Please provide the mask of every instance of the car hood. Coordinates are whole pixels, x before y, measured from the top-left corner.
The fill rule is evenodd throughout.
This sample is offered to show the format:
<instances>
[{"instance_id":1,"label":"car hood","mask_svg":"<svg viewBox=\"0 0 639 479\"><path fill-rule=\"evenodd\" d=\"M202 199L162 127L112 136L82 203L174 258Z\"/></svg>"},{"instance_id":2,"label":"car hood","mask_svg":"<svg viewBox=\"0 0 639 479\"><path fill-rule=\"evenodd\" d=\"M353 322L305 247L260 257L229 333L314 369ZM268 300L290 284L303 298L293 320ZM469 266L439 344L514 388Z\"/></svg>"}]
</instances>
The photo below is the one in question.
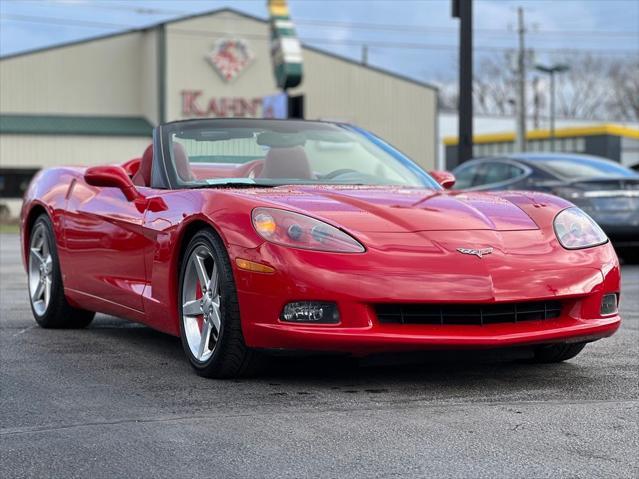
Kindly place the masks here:
<instances>
[{"instance_id":1,"label":"car hood","mask_svg":"<svg viewBox=\"0 0 639 479\"><path fill-rule=\"evenodd\" d=\"M478 230L509 231L534 230L539 228L532 218L513 202L497 194L394 187L289 186L266 189L243 190L236 193L257 199L269 206L291 209L324 219L355 231L368 232L395 232Z\"/></svg>"}]
</instances>

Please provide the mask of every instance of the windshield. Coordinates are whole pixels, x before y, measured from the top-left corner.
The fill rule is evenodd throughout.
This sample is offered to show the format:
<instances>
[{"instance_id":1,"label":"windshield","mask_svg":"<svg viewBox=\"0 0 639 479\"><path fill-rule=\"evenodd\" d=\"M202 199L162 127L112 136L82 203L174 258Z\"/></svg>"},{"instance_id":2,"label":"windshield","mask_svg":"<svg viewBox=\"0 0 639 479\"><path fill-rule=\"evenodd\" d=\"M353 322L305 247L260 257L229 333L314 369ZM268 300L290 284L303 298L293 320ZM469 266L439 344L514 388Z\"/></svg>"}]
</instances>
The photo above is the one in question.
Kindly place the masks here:
<instances>
[{"instance_id":1,"label":"windshield","mask_svg":"<svg viewBox=\"0 0 639 479\"><path fill-rule=\"evenodd\" d=\"M639 177L639 175L631 170L619 164L609 161L600 160L595 158L584 158L564 159L550 158L548 159L538 159L544 168L555 174L565 178L615 177Z\"/></svg>"},{"instance_id":2,"label":"windshield","mask_svg":"<svg viewBox=\"0 0 639 479\"><path fill-rule=\"evenodd\" d=\"M347 125L322 122L262 120L207 120L195 122L178 122L165 126L163 134L170 146L165 151L169 154L180 184L184 187L197 187L223 185L243 185L274 186L290 184L381 185L440 188L431 177L413 162L389 145L371 134Z\"/></svg>"}]
</instances>

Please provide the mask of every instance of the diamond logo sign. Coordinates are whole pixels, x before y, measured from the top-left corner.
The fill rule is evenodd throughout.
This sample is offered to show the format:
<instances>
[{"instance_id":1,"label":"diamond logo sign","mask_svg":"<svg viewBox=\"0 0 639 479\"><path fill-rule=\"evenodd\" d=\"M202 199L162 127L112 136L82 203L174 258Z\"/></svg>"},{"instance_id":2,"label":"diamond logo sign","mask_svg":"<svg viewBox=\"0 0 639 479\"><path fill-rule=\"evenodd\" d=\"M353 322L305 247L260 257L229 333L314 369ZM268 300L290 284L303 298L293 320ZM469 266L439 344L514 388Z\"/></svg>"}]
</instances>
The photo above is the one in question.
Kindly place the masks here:
<instances>
[{"instance_id":1,"label":"diamond logo sign","mask_svg":"<svg viewBox=\"0 0 639 479\"><path fill-rule=\"evenodd\" d=\"M233 80L247 67L251 64L254 59L254 55L244 40L224 38L217 41L213 49L206 57L224 81L229 82Z\"/></svg>"}]
</instances>

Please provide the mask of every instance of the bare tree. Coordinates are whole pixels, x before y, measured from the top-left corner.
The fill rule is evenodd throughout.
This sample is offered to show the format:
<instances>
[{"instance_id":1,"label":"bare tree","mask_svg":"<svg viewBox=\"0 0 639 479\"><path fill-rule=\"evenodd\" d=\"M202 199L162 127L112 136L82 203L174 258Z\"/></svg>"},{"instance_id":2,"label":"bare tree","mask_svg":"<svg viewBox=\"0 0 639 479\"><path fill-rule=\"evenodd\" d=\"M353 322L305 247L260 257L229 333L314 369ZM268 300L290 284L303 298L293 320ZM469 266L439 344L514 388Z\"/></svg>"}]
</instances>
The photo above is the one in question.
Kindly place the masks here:
<instances>
[{"instance_id":1,"label":"bare tree","mask_svg":"<svg viewBox=\"0 0 639 479\"><path fill-rule=\"evenodd\" d=\"M562 117L592 119L609 118L607 109L613 95L608 74L609 60L603 57L597 57L590 55L583 55L577 56L573 55L569 56L556 56L552 58L551 63L568 65L571 69L557 76L557 116Z\"/></svg>"},{"instance_id":2,"label":"bare tree","mask_svg":"<svg viewBox=\"0 0 639 479\"><path fill-rule=\"evenodd\" d=\"M516 92L516 81L515 76L510 67L510 60L508 55L501 56L487 56L482 58L478 67L474 80L474 102L477 113L489 115L513 115L515 112L514 100Z\"/></svg>"},{"instance_id":3,"label":"bare tree","mask_svg":"<svg viewBox=\"0 0 639 479\"><path fill-rule=\"evenodd\" d=\"M601 120L618 120L635 121L639 120L639 57L606 57L588 54L578 55L555 55L548 59L548 63L560 63L570 65L570 70L557 76L557 116L562 117ZM512 69L512 63L508 55L482 56L477 67L474 82L474 106L476 114L510 116L515 114L514 98L516 94L515 83L515 75ZM441 83L440 92L440 106L444 109L456 109L458 95L455 82ZM528 95L529 101L527 107L528 113L532 114L534 110L534 95ZM538 106L546 106L543 116L549 116L547 109L549 102L542 102ZM532 74L530 87L532 91Z\"/></svg>"},{"instance_id":4,"label":"bare tree","mask_svg":"<svg viewBox=\"0 0 639 479\"><path fill-rule=\"evenodd\" d=\"M611 65L610 72L611 86L613 91L613 95L609 105L609 109L618 119L639 120L639 57L630 62L615 62Z\"/></svg>"}]
</instances>

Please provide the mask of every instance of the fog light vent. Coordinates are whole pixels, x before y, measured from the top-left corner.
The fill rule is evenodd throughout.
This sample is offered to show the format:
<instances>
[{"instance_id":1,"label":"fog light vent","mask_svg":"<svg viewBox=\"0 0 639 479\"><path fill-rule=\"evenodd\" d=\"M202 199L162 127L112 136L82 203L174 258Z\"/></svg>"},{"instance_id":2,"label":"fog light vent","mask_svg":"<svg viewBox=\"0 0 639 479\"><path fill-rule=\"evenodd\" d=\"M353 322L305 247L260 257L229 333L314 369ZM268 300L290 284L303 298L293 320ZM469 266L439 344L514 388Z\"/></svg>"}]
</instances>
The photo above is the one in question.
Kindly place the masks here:
<instances>
[{"instance_id":1,"label":"fog light vent","mask_svg":"<svg viewBox=\"0 0 639 479\"><path fill-rule=\"evenodd\" d=\"M618 298L617 294L607 294L603 296L601 306L601 315L608 315L617 313L618 307Z\"/></svg>"},{"instance_id":2,"label":"fog light vent","mask_svg":"<svg viewBox=\"0 0 639 479\"><path fill-rule=\"evenodd\" d=\"M281 316L281 320L287 322L308 323L334 324L339 322L339 313L335 303L310 301L302 301L289 303L284 307Z\"/></svg>"}]
</instances>

